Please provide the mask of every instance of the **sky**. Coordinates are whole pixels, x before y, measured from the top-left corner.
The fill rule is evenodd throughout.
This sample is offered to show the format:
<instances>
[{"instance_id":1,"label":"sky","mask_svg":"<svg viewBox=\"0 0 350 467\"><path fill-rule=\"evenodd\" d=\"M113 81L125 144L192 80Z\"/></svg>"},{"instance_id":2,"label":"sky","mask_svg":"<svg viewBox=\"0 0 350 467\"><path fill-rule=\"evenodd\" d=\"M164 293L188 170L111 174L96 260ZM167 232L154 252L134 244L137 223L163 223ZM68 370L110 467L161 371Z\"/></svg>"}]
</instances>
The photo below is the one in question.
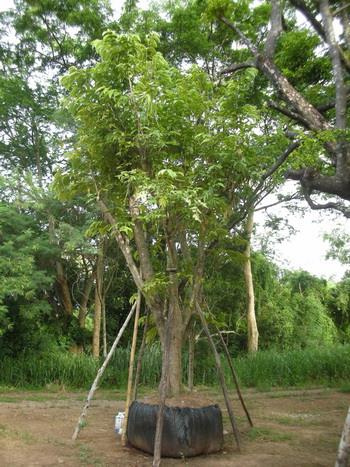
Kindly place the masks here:
<instances>
[{"instance_id":1,"label":"sky","mask_svg":"<svg viewBox=\"0 0 350 467\"><path fill-rule=\"evenodd\" d=\"M340 231L347 231L350 235L350 226L348 221L340 217L336 221L326 212L312 211L308 208L304 216L287 211L280 207L268 210L269 213L289 218L287 219L297 232L291 236L287 234L280 243L274 243L273 248L275 252L274 259L279 266L296 270L301 269L306 270L315 275L333 280L340 280L347 268L339 263L338 261L326 260L326 256L328 245L323 239L323 234L331 232L337 225ZM254 244L259 246L259 237L265 233L263 226L267 215L264 211L260 211L255 215L256 227L256 233ZM110 0L116 16L120 16L119 15L123 5L123 0ZM13 0L0 0L0 11L5 10L13 6ZM146 8L149 3L149 0L139 0L139 7Z\"/></svg>"}]
</instances>

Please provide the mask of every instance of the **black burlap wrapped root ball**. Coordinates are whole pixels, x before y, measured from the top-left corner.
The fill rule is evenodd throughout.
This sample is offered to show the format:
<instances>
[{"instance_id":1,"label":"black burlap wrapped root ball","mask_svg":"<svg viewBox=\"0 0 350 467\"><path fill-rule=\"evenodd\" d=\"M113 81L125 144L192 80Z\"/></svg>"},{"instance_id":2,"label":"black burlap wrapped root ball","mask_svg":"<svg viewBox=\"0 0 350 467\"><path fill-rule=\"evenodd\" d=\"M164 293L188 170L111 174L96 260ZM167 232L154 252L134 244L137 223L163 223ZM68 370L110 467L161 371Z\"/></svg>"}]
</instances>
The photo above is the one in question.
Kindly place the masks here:
<instances>
[{"instance_id":1,"label":"black burlap wrapped root ball","mask_svg":"<svg viewBox=\"0 0 350 467\"><path fill-rule=\"evenodd\" d=\"M213 405L201 408L171 407L165 406L164 413L164 420L161 455L163 457L189 457L216 452L222 449L223 441L223 428L221 411L218 405ZM157 417L159 406L135 401L130 406L127 429L127 437L130 444L135 447L153 455Z\"/></svg>"}]
</instances>

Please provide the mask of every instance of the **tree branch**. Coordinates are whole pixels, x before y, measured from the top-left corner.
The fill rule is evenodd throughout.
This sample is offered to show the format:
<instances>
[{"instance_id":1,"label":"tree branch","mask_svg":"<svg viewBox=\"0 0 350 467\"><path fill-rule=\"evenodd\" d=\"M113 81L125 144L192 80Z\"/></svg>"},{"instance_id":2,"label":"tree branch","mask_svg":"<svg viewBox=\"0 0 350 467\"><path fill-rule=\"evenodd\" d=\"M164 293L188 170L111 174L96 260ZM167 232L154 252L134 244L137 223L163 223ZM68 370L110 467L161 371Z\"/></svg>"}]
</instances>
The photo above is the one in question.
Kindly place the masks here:
<instances>
[{"instance_id":1,"label":"tree branch","mask_svg":"<svg viewBox=\"0 0 350 467\"><path fill-rule=\"evenodd\" d=\"M142 290L144 283L137 266L134 261L130 247L128 238L123 236L119 230L116 225L116 220L108 209L105 203L101 199L97 199L97 203L103 215L103 218L112 226L112 230L121 251L126 261L131 274L136 285L139 290Z\"/></svg>"},{"instance_id":2,"label":"tree branch","mask_svg":"<svg viewBox=\"0 0 350 467\"><path fill-rule=\"evenodd\" d=\"M332 209L336 210L342 213L346 218L350 218L350 208L348 208L342 204L341 203L331 202L326 203L322 204L317 204L312 200L310 195L311 195L307 189L304 189L303 192L306 200L311 209L315 210Z\"/></svg>"},{"instance_id":3,"label":"tree branch","mask_svg":"<svg viewBox=\"0 0 350 467\"><path fill-rule=\"evenodd\" d=\"M251 60L248 61L231 65L228 67L220 71L219 74L220 75L232 73L234 73L239 70L254 67L256 67L256 65L255 61Z\"/></svg>"},{"instance_id":4,"label":"tree branch","mask_svg":"<svg viewBox=\"0 0 350 467\"><path fill-rule=\"evenodd\" d=\"M257 208L256 206L254 210L256 212L262 210L266 210L270 208L285 202L287 202L297 198L298 197L298 193L293 193L295 194L285 197L284 197L275 202L268 205L262 206Z\"/></svg>"},{"instance_id":5,"label":"tree branch","mask_svg":"<svg viewBox=\"0 0 350 467\"><path fill-rule=\"evenodd\" d=\"M251 52L255 55L259 52L257 48L248 38L236 25L223 16L220 16L219 19L238 35L242 42L248 47Z\"/></svg>"},{"instance_id":6,"label":"tree branch","mask_svg":"<svg viewBox=\"0 0 350 467\"><path fill-rule=\"evenodd\" d=\"M259 185L261 188L262 183L268 178L276 172L280 166L284 163L291 153L295 150L300 146L300 142L298 141L294 141L296 142L291 143L286 150L282 153L271 167L267 170L265 172L262 176Z\"/></svg>"},{"instance_id":7,"label":"tree branch","mask_svg":"<svg viewBox=\"0 0 350 467\"><path fill-rule=\"evenodd\" d=\"M151 280L154 275L152 264L149 252L149 247L147 244L144 231L142 222L139 218L139 205L138 201L135 196L131 196L129 203L131 216L133 220L134 224L133 228L135 241L140 260L141 271L144 280Z\"/></svg>"},{"instance_id":8,"label":"tree branch","mask_svg":"<svg viewBox=\"0 0 350 467\"><path fill-rule=\"evenodd\" d=\"M313 27L317 34L321 37L323 41L327 43L326 32L322 24L317 20L316 16L318 12L315 14L309 7L304 0L289 0L292 5L303 14ZM337 48L340 55L341 60L347 70L350 71L350 62L346 55L341 47L337 43ZM338 14L343 9L339 9L339 11L335 11L334 15Z\"/></svg>"},{"instance_id":9,"label":"tree branch","mask_svg":"<svg viewBox=\"0 0 350 467\"><path fill-rule=\"evenodd\" d=\"M304 15L307 20L308 20L315 30L324 41L326 41L326 35L322 25L316 18L316 16L313 12L305 2L304 0L289 0L292 5Z\"/></svg>"},{"instance_id":10,"label":"tree branch","mask_svg":"<svg viewBox=\"0 0 350 467\"><path fill-rule=\"evenodd\" d=\"M299 181L304 189L308 189L309 193L313 191L318 191L325 194L334 195L338 196L344 200L350 201L350 184L343 180L343 179L336 176L325 176L320 174L318 170L312 167L306 167L296 170L288 169L285 174L285 178Z\"/></svg>"},{"instance_id":11,"label":"tree branch","mask_svg":"<svg viewBox=\"0 0 350 467\"><path fill-rule=\"evenodd\" d=\"M328 0L320 0L320 7L326 33L327 42L329 46L329 51L331 58L335 81L336 93L336 100L335 104L336 112L336 127L339 129L346 129L346 111L347 91L345 85L341 61L337 42L336 41L333 25L333 19L329 7Z\"/></svg>"},{"instance_id":12,"label":"tree branch","mask_svg":"<svg viewBox=\"0 0 350 467\"><path fill-rule=\"evenodd\" d=\"M269 107L275 110L293 120L304 126L304 127L309 129L309 125L307 121L299 114L298 113L284 107L279 106L276 102L272 101L271 100L268 104Z\"/></svg>"},{"instance_id":13,"label":"tree branch","mask_svg":"<svg viewBox=\"0 0 350 467\"><path fill-rule=\"evenodd\" d=\"M270 20L270 27L268 35L265 43L264 52L265 56L271 59L273 58L275 51L278 39L282 31L282 19L280 1L278 0L271 0L272 7L271 11Z\"/></svg>"}]
</instances>

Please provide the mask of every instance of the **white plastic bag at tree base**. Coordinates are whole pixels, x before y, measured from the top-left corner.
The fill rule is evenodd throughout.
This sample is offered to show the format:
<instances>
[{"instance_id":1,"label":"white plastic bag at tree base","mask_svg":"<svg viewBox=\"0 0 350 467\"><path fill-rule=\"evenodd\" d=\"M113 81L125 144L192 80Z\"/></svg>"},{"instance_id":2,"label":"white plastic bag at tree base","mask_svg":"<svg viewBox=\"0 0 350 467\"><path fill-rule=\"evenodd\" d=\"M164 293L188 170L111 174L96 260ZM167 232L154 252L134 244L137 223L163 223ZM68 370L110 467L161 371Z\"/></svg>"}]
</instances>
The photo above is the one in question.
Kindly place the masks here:
<instances>
[{"instance_id":1,"label":"white plastic bag at tree base","mask_svg":"<svg viewBox=\"0 0 350 467\"><path fill-rule=\"evenodd\" d=\"M122 434L122 428L125 415L125 412L118 412L118 415L116 415L115 420L115 432L118 434Z\"/></svg>"}]
</instances>

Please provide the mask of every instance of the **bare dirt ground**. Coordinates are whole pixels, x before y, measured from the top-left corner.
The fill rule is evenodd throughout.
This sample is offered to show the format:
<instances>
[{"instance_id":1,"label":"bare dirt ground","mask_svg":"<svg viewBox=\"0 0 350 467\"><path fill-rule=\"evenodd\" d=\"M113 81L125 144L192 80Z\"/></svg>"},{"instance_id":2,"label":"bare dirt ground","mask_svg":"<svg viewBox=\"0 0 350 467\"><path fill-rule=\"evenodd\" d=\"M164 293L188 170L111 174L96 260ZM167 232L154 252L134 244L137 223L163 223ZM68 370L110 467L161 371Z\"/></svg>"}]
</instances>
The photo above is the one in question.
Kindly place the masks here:
<instances>
[{"instance_id":1,"label":"bare dirt ground","mask_svg":"<svg viewBox=\"0 0 350 467\"><path fill-rule=\"evenodd\" d=\"M118 410L125 410L121 393L100 390L89 411L86 426L82 431L77 442L73 444L71 437L85 397L85 392L49 391L45 392L0 391L0 467L39 466L105 466L142 467L151 466L152 460L150 456L134 449L121 447L119 436L114 433L114 417ZM238 454L231 434L226 434L224 448L221 453L189 459L164 459L161 466L226 467L310 467L334 465L336 451L350 399L350 394L326 389L275 391L267 392L245 391L245 397L255 425L251 430L235 396L233 400L242 439L242 452ZM222 396L213 390L197 390L198 398L208 398L216 400L223 409ZM227 412L223 410L225 431L230 430Z\"/></svg>"}]
</instances>

